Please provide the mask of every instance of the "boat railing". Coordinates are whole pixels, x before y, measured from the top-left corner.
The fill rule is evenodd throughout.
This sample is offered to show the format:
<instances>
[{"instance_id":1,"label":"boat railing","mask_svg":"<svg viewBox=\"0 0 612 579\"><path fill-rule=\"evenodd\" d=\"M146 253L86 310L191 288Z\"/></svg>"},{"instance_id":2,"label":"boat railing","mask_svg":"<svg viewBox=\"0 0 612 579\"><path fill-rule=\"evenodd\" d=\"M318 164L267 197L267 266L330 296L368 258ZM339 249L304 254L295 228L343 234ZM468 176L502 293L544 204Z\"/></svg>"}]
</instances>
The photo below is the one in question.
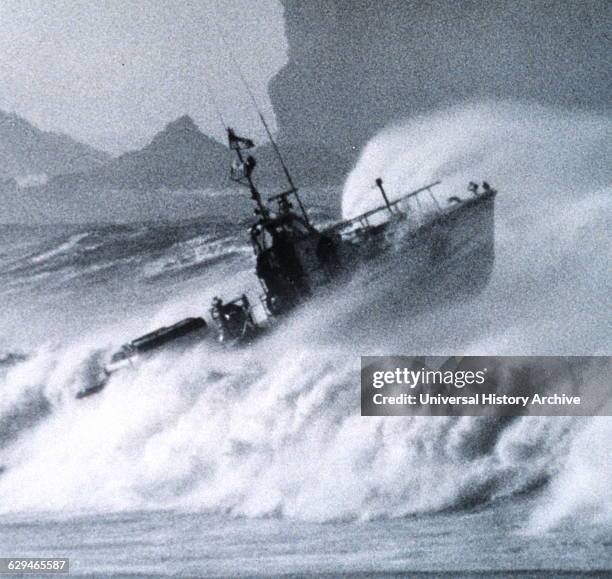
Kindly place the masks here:
<instances>
[{"instance_id":1,"label":"boat railing","mask_svg":"<svg viewBox=\"0 0 612 579\"><path fill-rule=\"evenodd\" d=\"M409 200L422 193L428 192L437 209L441 212L442 208L430 189L438 185L442 182L436 181L419 188L404 195L393 201L389 202L385 199L385 204L347 220L339 222L327 230L327 232L341 234L341 232L349 232L359 230L366 230L379 224L374 224L370 221L373 216L387 212L393 217L401 217L405 216L405 212L400 208L400 204Z\"/></svg>"}]
</instances>

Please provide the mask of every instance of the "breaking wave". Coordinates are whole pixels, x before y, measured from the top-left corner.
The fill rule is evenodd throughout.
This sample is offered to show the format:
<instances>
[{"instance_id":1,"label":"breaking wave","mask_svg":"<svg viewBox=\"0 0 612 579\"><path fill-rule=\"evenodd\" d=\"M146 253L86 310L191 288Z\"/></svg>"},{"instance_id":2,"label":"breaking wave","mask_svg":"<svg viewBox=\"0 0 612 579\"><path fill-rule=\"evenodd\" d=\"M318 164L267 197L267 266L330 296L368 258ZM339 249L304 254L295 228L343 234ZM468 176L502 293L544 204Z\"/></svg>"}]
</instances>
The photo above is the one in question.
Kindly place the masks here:
<instances>
[{"instance_id":1,"label":"breaking wave","mask_svg":"<svg viewBox=\"0 0 612 579\"><path fill-rule=\"evenodd\" d=\"M59 287L74 283L75 277L84 282L100 283L110 276L118 279L122 276L133 279L135 272L143 279L153 279L182 270L201 268L213 261L227 257L236 257L245 253L249 247L244 243L236 243L234 233L236 226L227 225L205 228L199 221L182 225L111 225L91 226L84 230L74 231L75 227L67 227L65 232L57 234L58 225L35 232L40 240L39 244L27 248L27 252L13 253L0 257L0 278L7 288L11 287L16 291L21 291L25 288L36 288L39 281Z\"/></svg>"},{"instance_id":2,"label":"breaking wave","mask_svg":"<svg viewBox=\"0 0 612 579\"><path fill-rule=\"evenodd\" d=\"M72 236L66 241L62 243L57 247L34 256L31 259L32 263L39 263L47 261L56 256L60 255L69 251L77 246L79 242L88 237L89 233L80 233Z\"/></svg>"},{"instance_id":3,"label":"breaking wave","mask_svg":"<svg viewBox=\"0 0 612 579\"><path fill-rule=\"evenodd\" d=\"M73 394L86 383L105 342L93 331L66 341L37 348L28 357L0 367L0 507L1 511L164 508L200 509L252 517L280 516L317 521L387 518L446 509L464 509L530 493L539 496L529 526L539 532L564 523L570 517L582 523L609 523L611 477L609 454L610 418L525 417L508 419L424 417L364 418L359 411L359 356L363 354L608 354L610 332L603 314L608 282L610 175L602 161L609 152L610 122L601 117L509 103L489 103L446 110L387 130L368 145L346 185L343 201L346 215L377 202L371 177L382 176L391 195L443 177L443 194L464 190L468 180L488 180L497 190L497 259L491 283L479 298L430 311L414 312L397 302L390 311L370 298L376 293L371 280L354 279L351 287L317 299L292 316L283 327L248 350L221 351L205 343L183 353L164 353L134 370L114 375L103 393L80 402ZM171 314L201 314L207 295L241 285L247 263L233 271L212 269L210 285L203 289L198 276L191 294L177 296L169 274L154 317L125 309L125 320L113 326L123 341L137 328L146 330ZM182 267L175 257L198 246L196 259L208 259L207 245L213 240L226 261L241 244L238 229L200 238L202 231L160 242L158 229L143 248L149 276ZM411 291L391 275L377 282L398 295ZM132 235L141 249L144 234L123 230L119 235ZM91 233L75 243L91 242Z\"/></svg>"}]
</instances>

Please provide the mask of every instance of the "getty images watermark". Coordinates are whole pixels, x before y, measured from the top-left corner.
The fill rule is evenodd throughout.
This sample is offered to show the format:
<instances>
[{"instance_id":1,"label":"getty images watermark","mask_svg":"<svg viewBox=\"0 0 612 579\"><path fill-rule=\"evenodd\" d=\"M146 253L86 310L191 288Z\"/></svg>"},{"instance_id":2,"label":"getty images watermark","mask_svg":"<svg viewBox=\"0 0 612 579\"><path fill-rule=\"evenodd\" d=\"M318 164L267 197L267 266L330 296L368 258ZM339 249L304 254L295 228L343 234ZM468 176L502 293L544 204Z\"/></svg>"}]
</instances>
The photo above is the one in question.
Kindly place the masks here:
<instances>
[{"instance_id":1,"label":"getty images watermark","mask_svg":"<svg viewBox=\"0 0 612 579\"><path fill-rule=\"evenodd\" d=\"M451 357L362 356L361 361L361 414L366 416L413 415L478 415L501 416L526 415L612 415L612 388L611 357L603 356L569 357Z\"/></svg>"}]
</instances>

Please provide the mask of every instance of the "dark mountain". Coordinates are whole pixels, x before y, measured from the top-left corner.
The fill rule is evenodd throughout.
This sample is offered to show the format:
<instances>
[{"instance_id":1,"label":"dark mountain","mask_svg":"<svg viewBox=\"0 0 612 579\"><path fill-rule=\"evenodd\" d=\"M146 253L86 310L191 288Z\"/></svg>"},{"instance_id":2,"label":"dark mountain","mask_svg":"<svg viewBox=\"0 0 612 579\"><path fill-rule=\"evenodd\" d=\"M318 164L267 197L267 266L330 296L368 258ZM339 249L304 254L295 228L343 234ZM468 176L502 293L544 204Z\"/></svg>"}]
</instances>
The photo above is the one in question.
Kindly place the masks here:
<instances>
[{"instance_id":1,"label":"dark mountain","mask_svg":"<svg viewBox=\"0 0 612 579\"><path fill-rule=\"evenodd\" d=\"M5 180L15 177L23 177L29 175L45 174L51 176L66 173L89 170L106 162L110 159L110 155L78 141L64 134L42 131L24 119L14 114L10 114L0 111L0 179Z\"/></svg>"},{"instance_id":2,"label":"dark mountain","mask_svg":"<svg viewBox=\"0 0 612 579\"><path fill-rule=\"evenodd\" d=\"M154 136L151 142L142 149L126 153L111 161L102 167L81 176L89 181L118 188L135 189L191 189L223 185L228 183L228 169L231 156L226 147L202 133L190 117L186 115L168 124L165 129Z\"/></svg>"},{"instance_id":3,"label":"dark mountain","mask_svg":"<svg viewBox=\"0 0 612 579\"><path fill-rule=\"evenodd\" d=\"M229 178L230 166L235 157L227 147L203 134L190 117L185 115L170 123L160 132L143 149L126 153L99 168L85 173L60 176L54 179L52 184L64 187L75 185L83 186L110 187L117 189L151 190L164 189L196 189L231 185ZM280 145L283 156L297 185L304 186L340 183L351 166L346 159L322 145L312 145L307 143L287 142ZM284 184L284 174L271 144L264 144L253 150L258 162L255 179L261 186L282 188Z\"/></svg>"},{"instance_id":4,"label":"dark mountain","mask_svg":"<svg viewBox=\"0 0 612 579\"><path fill-rule=\"evenodd\" d=\"M87 171L54 176L47 184L22 188L12 179L0 180L0 204L3 208L0 222L87 222L128 221L165 218L179 218L207 211L227 213L229 203L238 203L230 209L232 215L251 211L248 196L220 196L208 199L205 206L197 190L211 188L220 190L233 185L229 178L233 155L228 148L203 134L187 115L168 124L142 149L124 154L95 169ZM324 146L294 143L281 143L281 150L297 186L301 187L341 183L350 167L347 160ZM285 189L286 182L277 158L270 144L263 144L252 151L258 160L255 179L265 197ZM183 190L185 194L173 195L175 190Z\"/></svg>"},{"instance_id":5,"label":"dark mountain","mask_svg":"<svg viewBox=\"0 0 612 579\"><path fill-rule=\"evenodd\" d=\"M368 0L281 0L284 8L285 30L288 43L288 62L270 82L269 90L282 139L298 138L311 143L323 143L348 156L390 121L467 100L494 99L522 99L548 105L601 110L609 106L612 83L610 71L612 4L609 0L464 0L460 2L445 0L387 0L383 2Z\"/></svg>"}]
</instances>

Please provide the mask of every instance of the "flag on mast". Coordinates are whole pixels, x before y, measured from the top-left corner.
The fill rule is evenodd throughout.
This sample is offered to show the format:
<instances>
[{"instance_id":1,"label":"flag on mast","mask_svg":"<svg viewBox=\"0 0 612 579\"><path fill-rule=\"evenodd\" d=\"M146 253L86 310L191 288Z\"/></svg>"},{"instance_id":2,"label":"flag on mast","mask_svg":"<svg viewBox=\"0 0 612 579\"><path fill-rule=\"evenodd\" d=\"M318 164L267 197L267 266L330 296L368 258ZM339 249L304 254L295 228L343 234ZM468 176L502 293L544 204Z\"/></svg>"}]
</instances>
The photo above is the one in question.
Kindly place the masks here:
<instances>
[{"instance_id":1,"label":"flag on mast","mask_svg":"<svg viewBox=\"0 0 612 579\"><path fill-rule=\"evenodd\" d=\"M237 136L232 128L228 128L228 134L229 148L232 150L243 150L250 149L254 147L254 142L250 139Z\"/></svg>"}]
</instances>

